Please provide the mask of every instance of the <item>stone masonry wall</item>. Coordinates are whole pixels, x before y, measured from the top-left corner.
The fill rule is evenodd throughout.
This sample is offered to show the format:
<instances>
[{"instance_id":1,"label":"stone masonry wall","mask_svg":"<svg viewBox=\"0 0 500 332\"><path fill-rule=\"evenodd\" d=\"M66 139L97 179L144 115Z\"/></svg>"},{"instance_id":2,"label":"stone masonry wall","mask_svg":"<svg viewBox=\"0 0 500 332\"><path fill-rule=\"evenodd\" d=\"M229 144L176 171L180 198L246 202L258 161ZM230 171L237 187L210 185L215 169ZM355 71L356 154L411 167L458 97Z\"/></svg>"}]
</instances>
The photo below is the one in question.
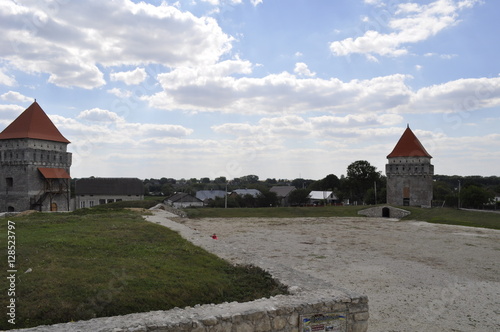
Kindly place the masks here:
<instances>
[{"instance_id":1,"label":"stone masonry wall","mask_svg":"<svg viewBox=\"0 0 500 332\"><path fill-rule=\"evenodd\" d=\"M389 217L392 218L400 219L410 214L410 211L393 207L391 206L379 206L375 207L369 208L359 211L358 212L359 215L363 215L369 217L374 217L379 218L384 216L383 210L385 209L389 209Z\"/></svg>"},{"instance_id":2,"label":"stone masonry wall","mask_svg":"<svg viewBox=\"0 0 500 332\"><path fill-rule=\"evenodd\" d=\"M321 314L335 313L346 318L341 328L334 331L357 332L366 332L368 327L368 300L366 296L352 296L329 290L321 290L287 296L281 295L270 298L241 303L234 302L217 305L212 304L165 311L158 311L132 314L114 317L98 318L90 320L24 329L21 331L28 332L40 332L44 331L59 332L83 331L106 332L144 332L148 331L163 332L285 332L299 332L299 321L301 315Z\"/></svg>"}]
</instances>

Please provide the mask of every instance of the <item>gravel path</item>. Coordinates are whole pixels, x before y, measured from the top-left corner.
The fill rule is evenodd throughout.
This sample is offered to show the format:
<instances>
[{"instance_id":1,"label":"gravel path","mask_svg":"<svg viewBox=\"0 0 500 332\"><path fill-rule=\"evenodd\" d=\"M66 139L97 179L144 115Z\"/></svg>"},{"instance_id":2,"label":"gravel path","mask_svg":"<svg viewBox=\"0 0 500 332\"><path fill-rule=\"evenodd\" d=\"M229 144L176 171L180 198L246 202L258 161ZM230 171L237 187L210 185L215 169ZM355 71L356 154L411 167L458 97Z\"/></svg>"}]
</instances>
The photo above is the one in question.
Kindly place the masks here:
<instances>
[{"instance_id":1,"label":"gravel path","mask_svg":"<svg viewBox=\"0 0 500 332\"><path fill-rule=\"evenodd\" d=\"M287 285L303 290L320 289L333 285L338 289L346 288L359 293L368 295L370 308L370 332L406 331L410 332L477 331L500 331L500 231L487 229L431 224L423 222L400 222L394 219L364 218L276 218L206 219L194 220L177 218L165 211L156 211L148 220L170 227L194 243L234 263L253 263L269 271ZM210 235L217 233L218 240L213 240Z\"/></svg>"}]
</instances>

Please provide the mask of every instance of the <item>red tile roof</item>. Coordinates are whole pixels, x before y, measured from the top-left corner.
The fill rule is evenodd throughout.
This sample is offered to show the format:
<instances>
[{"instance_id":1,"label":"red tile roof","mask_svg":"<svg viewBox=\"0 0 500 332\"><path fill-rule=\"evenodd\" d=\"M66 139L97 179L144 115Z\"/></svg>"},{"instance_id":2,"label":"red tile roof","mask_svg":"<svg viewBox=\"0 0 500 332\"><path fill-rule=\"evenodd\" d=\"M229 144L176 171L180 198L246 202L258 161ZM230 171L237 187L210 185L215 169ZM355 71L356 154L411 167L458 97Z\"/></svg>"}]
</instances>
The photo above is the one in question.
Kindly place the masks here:
<instances>
[{"instance_id":1,"label":"red tile roof","mask_svg":"<svg viewBox=\"0 0 500 332\"><path fill-rule=\"evenodd\" d=\"M415 135L408 126L393 150L386 158L401 157L424 157L433 158L425 149L421 143Z\"/></svg>"},{"instance_id":2,"label":"red tile roof","mask_svg":"<svg viewBox=\"0 0 500 332\"><path fill-rule=\"evenodd\" d=\"M67 143L71 143L59 131L36 101L35 101L8 126L0 133L0 139L31 138Z\"/></svg>"},{"instance_id":3,"label":"red tile roof","mask_svg":"<svg viewBox=\"0 0 500 332\"><path fill-rule=\"evenodd\" d=\"M59 168L38 168L38 169L46 179L68 179L72 178L70 176L65 169Z\"/></svg>"}]
</instances>

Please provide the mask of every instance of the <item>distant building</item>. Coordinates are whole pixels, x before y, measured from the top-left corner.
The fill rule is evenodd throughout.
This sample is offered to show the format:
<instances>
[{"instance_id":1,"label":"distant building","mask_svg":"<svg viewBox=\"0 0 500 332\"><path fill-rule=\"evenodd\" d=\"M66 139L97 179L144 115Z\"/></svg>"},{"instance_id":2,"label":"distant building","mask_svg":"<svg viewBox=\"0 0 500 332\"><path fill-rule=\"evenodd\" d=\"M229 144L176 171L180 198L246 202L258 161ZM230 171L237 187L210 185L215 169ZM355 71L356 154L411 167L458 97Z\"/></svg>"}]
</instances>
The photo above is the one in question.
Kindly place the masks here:
<instances>
[{"instance_id":1,"label":"distant building","mask_svg":"<svg viewBox=\"0 0 500 332\"><path fill-rule=\"evenodd\" d=\"M203 201L187 193L180 192L171 196L165 200L165 204L172 206L176 208L193 207L203 207L204 205Z\"/></svg>"},{"instance_id":2,"label":"distant building","mask_svg":"<svg viewBox=\"0 0 500 332\"><path fill-rule=\"evenodd\" d=\"M311 191L309 194L309 200L310 204L320 204L324 203L327 204L331 204L338 200L338 199L335 194L331 191Z\"/></svg>"},{"instance_id":3,"label":"distant building","mask_svg":"<svg viewBox=\"0 0 500 332\"><path fill-rule=\"evenodd\" d=\"M433 194L433 183L434 167L431 163L432 156L427 152L421 143L408 126L393 150L387 157L388 161L386 165L387 187L387 204L405 206L431 206Z\"/></svg>"},{"instance_id":4,"label":"distant building","mask_svg":"<svg viewBox=\"0 0 500 332\"><path fill-rule=\"evenodd\" d=\"M207 204L210 200L214 200L218 197L223 199L226 195L226 191L222 190L201 190L196 192L196 198L204 202L204 204Z\"/></svg>"},{"instance_id":5,"label":"distant building","mask_svg":"<svg viewBox=\"0 0 500 332\"><path fill-rule=\"evenodd\" d=\"M280 206L289 206L289 196L292 191L297 189L293 186L273 186L270 190L270 192L272 192L276 193Z\"/></svg>"},{"instance_id":6,"label":"distant building","mask_svg":"<svg viewBox=\"0 0 500 332\"><path fill-rule=\"evenodd\" d=\"M252 197L256 198L262 194L259 190L255 189L236 189L232 191L232 194L235 194L239 196L251 195Z\"/></svg>"},{"instance_id":7,"label":"distant building","mask_svg":"<svg viewBox=\"0 0 500 332\"><path fill-rule=\"evenodd\" d=\"M41 211L70 211L70 167L72 163L72 155L67 150L67 146L70 142L62 135L36 101L35 101L8 126L0 134L0 211L22 211L31 209Z\"/></svg>"},{"instance_id":8,"label":"distant building","mask_svg":"<svg viewBox=\"0 0 500 332\"><path fill-rule=\"evenodd\" d=\"M142 181L137 178L83 178L75 181L75 196L76 208L86 208L98 205L121 201L142 200L144 199L144 186Z\"/></svg>"}]
</instances>

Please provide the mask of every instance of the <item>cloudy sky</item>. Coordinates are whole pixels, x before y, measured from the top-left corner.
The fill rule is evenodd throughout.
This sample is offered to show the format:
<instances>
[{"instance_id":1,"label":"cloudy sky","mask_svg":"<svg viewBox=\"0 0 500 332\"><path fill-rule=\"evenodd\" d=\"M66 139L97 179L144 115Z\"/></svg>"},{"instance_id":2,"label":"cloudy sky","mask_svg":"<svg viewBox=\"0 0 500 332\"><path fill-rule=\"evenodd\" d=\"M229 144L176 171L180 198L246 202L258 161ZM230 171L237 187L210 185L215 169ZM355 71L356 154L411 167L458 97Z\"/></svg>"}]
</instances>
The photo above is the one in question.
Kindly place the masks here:
<instances>
[{"instance_id":1,"label":"cloudy sky","mask_svg":"<svg viewBox=\"0 0 500 332\"><path fill-rule=\"evenodd\" d=\"M262 178L322 178L329 174L344 175L348 165L357 160L366 160L383 172L387 158L408 124L432 156L436 174L455 175L500 175L500 19L500 2L495 0L224 0L137 1L0 0L0 131L36 99L65 137L72 141L67 150L73 153L72 177L100 176L197 178L225 176L231 179L252 173Z\"/></svg>"}]
</instances>

